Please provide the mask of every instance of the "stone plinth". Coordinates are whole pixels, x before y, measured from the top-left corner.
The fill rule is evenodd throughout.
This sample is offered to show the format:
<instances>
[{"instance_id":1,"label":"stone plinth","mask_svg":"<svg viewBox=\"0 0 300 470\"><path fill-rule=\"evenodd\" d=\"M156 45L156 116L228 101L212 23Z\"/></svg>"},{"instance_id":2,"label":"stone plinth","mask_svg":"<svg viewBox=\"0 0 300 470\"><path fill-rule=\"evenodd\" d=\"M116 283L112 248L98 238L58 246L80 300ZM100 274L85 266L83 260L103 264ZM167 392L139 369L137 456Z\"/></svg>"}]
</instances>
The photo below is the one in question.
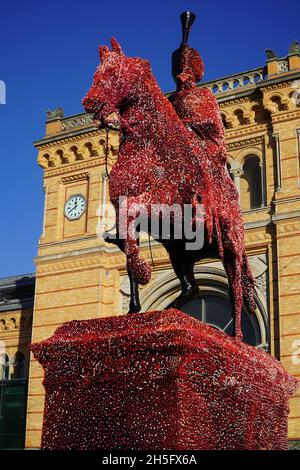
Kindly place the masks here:
<instances>
[{"instance_id":1,"label":"stone plinth","mask_svg":"<svg viewBox=\"0 0 300 470\"><path fill-rule=\"evenodd\" d=\"M297 383L271 355L240 342L213 328L206 325L177 310L161 311L91 320L69 322L58 328L52 338L32 346L34 355L43 366L45 371L44 384L46 391L42 445L43 449L124 449L144 450L247 449L287 449L287 437L288 399L296 389Z\"/></svg>"}]
</instances>

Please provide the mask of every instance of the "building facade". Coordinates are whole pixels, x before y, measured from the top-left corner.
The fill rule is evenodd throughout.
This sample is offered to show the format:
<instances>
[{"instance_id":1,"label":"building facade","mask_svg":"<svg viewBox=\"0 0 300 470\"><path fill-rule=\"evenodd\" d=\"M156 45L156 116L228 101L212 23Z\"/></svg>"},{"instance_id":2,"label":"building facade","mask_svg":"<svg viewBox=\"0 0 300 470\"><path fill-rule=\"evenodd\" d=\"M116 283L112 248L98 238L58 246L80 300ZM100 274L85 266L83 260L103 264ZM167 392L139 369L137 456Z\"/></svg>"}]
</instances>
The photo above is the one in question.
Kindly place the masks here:
<instances>
[{"instance_id":1,"label":"building facade","mask_svg":"<svg viewBox=\"0 0 300 470\"><path fill-rule=\"evenodd\" d=\"M35 282L35 274L28 275L0 279L0 449L7 449L24 448L25 438L26 411L30 354L29 347L31 340Z\"/></svg>"},{"instance_id":2,"label":"building facade","mask_svg":"<svg viewBox=\"0 0 300 470\"><path fill-rule=\"evenodd\" d=\"M266 350L278 358L290 373L300 377L300 96L300 46L294 42L285 58L279 58L269 50L266 66L199 85L209 87L217 97L226 131L228 155L228 169L239 191L244 220L246 248L257 283L256 295L257 311L254 317L243 311L243 328L245 339L248 343ZM99 234L105 213L105 204L108 200L108 184L105 165L105 154L108 149L108 170L117 158L119 138L117 131L111 131L107 143L104 131L94 128L90 115L82 114L64 118L62 108L47 113L46 136L35 143L38 153L38 163L43 168L45 200L44 221L36 263L35 295L32 330L32 342L38 342L51 336L57 327L66 321L125 314L129 303L129 286L125 265L125 257L117 248L104 242ZM197 264L195 270L200 289L200 297L183 307L186 312L229 333L232 333L232 316L229 300L227 279L220 262L211 259ZM151 244L154 265L151 282L140 289L143 310L164 309L178 294L180 286L162 246L153 240ZM26 429L26 448L40 447L44 403L43 370L31 355L30 361ZM289 437L294 447L300 439L300 391L290 400ZM82 197L82 213L70 220L66 212L66 206L73 197ZM141 239L142 256L151 263L151 256L147 239ZM0 337L9 347L10 330L5 327L0 332ZM30 336L24 335L24 342L29 341ZM106 216L105 221L109 228L110 220Z\"/></svg>"}]
</instances>

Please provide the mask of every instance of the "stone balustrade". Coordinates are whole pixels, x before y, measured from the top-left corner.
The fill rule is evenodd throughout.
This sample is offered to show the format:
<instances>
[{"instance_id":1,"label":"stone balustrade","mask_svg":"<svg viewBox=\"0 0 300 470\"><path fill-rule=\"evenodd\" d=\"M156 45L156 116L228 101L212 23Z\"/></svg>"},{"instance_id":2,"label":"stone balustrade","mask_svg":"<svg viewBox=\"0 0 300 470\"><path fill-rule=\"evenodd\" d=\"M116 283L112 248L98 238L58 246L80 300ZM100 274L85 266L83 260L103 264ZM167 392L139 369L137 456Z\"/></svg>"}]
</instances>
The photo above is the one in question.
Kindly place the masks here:
<instances>
[{"instance_id":1,"label":"stone balustrade","mask_svg":"<svg viewBox=\"0 0 300 470\"><path fill-rule=\"evenodd\" d=\"M236 90L241 91L240 89L255 86L256 84L265 80L265 74L266 76L265 68L258 68L242 73L237 74L201 84L198 86L209 88L215 95L219 95L232 92Z\"/></svg>"},{"instance_id":2,"label":"stone balustrade","mask_svg":"<svg viewBox=\"0 0 300 470\"><path fill-rule=\"evenodd\" d=\"M68 131L72 130L76 128L85 127L93 127L93 122L92 115L87 113L82 113L77 115L62 119L62 131Z\"/></svg>"}]
</instances>

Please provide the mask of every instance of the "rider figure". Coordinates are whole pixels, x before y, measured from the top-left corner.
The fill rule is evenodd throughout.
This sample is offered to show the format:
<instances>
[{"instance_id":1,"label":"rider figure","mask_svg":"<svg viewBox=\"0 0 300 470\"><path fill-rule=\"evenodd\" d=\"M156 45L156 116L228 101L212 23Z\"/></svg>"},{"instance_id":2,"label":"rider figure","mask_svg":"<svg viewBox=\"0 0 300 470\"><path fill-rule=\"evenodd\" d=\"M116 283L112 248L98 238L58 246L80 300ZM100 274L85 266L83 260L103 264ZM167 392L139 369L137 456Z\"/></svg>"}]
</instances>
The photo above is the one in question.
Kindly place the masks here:
<instances>
[{"instance_id":1,"label":"rider figure","mask_svg":"<svg viewBox=\"0 0 300 470\"><path fill-rule=\"evenodd\" d=\"M173 54L172 72L177 86L176 92L169 98L178 115L190 131L194 131L201 141L202 146L210 163L212 173L226 165L227 156L226 152L225 133L217 101L212 92L207 88L196 87L196 83L203 79L204 71L204 67L203 62L198 52L186 44Z\"/></svg>"}]
</instances>

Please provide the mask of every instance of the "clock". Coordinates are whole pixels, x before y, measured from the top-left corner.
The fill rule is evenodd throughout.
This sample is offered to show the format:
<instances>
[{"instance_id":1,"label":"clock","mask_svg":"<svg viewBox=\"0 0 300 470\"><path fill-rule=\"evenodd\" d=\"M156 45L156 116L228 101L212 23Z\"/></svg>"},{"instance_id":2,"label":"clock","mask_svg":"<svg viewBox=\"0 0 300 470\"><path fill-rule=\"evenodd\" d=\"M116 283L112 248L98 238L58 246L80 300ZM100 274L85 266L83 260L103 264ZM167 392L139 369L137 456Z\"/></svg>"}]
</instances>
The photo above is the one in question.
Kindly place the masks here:
<instances>
[{"instance_id":1,"label":"clock","mask_svg":"<svg viewBox=\"0 0 300 470\"><path fill-rule=\"evenodd\" d=\"M77 195L73 195L66 201L64 210L64 214L67 219L71 221L74 220L78 220L83 214L86 210L87 206L85 197L81 194L75 194Z\"/></svg>"}]
</instances>

